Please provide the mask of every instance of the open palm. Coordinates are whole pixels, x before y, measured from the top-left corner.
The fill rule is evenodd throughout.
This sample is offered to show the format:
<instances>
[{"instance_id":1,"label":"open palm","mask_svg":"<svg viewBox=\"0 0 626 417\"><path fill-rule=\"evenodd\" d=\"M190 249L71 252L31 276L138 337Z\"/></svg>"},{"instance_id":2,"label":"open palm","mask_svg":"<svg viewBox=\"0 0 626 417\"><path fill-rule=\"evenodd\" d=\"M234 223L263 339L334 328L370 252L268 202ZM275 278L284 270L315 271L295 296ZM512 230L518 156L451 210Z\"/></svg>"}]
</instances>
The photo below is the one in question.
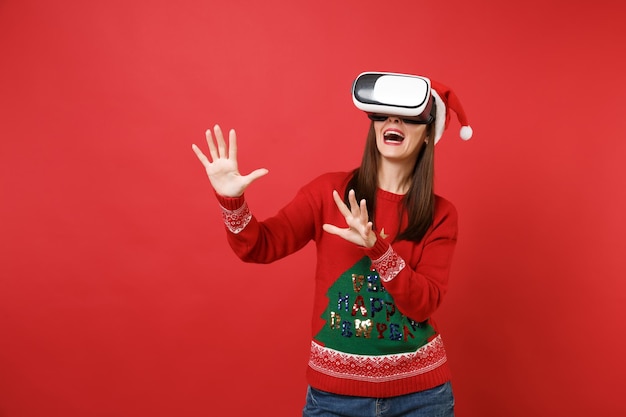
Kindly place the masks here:
<instances>
[{"instance_id":1,"label":"open palm","mask_svg":"<svg viewBox=\"0 0 626 417\"><path fill-rule=\"evenodd\" d=\"M215 142L210 129L206 131L206 138L209 150L210 159L203 153L197 145L193 144L192 148L198 158L205 168L208 177L212 186L217 194L227 197L239 197L252 182L268 173L267 169L257 169L247 175L241 175L238 169L237 154L237 146L236 133L234 129L229 130L229 135L228 146L225 141L223 134L219 125L215 125L213 130L215 135Z\"/></svg>"},{"instance_id":2,"label":"open palm","mask_svg":"<svg viewBox=\"0 0 626 417\"><path fill-rule=\"evenodd\" d=\"M333 191L333 198L340 212L344 217L348 228L341 228L335 225L327 224L323 224L323 230L329 233L339 236L348 241L367 248L373 247L377 239L375 234L372 229L373 226L371 220L370 222L365 199L358 203L356 199L354 190L350 190L348 196L350 208L343 202L337 191Z\"/></svg>"}]
</instances>

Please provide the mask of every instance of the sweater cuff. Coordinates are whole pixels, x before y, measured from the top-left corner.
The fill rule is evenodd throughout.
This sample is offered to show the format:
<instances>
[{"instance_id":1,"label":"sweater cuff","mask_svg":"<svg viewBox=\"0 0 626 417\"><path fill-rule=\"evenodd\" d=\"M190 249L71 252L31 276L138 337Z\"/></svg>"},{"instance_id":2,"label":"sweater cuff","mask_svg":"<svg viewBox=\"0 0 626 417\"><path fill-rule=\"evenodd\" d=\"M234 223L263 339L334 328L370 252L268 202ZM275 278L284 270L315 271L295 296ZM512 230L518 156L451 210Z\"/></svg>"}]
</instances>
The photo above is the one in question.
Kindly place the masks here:
<instances>
[{"instance_id":1,"label":"sweater cuff","mask_svg":"<svg viewBox=\"0 0 626 417\"><path fill-rule=\"evenodd\" d=\"M390 244L382 238L378 237L374 246L365 250L367 256L372 260L378 259L385 254L390 247Z\"/></svg>"},{"instance_id":2,"label":"sweater cuff","mask_svg":"<svg viewBox=\"0 0 626 417\"><path fill-rule=\"evenodd\" d=\"M380 277L383 282L389 282L405 268L406 264L403 258L393 250L392 246L381 239L378 239L375 245L367 251L369 256L372 261L371 265L371 269L377 271Z\"/></svg>"},{"instance_id":3,"label":"sweater cuff","mask_svg":"<svg viewBox=\"0 0 626 417\"><path fill-rule=\"evenodd\" d=\"M228 197L215 193L216 199L217 197L218 202L222 208L233 211L238 209L245 204L245 199L244 195L237 197Z\"/></svg>"},{"instance_id":4,"label":"sweater cuff","mask_svg":"<svg viewBox=\"0 0 626 417\"><path fill-rule=\"evenodd\" d=\"M245 200L243 195L239 197L226 197L216 194L222 213L222 217L225 225L231 233L236 234L240 233L248 224L252 218L251 213Z\"/></svg>"}]
</instances>

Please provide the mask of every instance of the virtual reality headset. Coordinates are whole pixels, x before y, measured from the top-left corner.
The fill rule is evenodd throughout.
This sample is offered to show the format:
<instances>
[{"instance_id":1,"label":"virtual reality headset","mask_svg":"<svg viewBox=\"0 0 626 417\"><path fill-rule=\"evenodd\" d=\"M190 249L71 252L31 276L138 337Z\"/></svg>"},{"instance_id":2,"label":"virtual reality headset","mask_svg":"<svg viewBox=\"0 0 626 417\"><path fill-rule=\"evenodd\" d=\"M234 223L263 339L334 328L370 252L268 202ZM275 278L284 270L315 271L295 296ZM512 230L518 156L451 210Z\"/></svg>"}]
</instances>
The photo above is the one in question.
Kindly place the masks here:
<instances>
[{"instance_id":1,"label":"virtual reality headset","mask_svg":"<svg viewBox=\"0 0 626 417\"><path fill-rule=\"evenodd\" d=\"M412 75L394 73L374 72L364 72L357 77L352 86L352 95L355 106L359 109L370 114L383 114L417 118L422 117L429 118L432 105L431 94L431 83L428 78Z\"/></svg>"}]
</instances>

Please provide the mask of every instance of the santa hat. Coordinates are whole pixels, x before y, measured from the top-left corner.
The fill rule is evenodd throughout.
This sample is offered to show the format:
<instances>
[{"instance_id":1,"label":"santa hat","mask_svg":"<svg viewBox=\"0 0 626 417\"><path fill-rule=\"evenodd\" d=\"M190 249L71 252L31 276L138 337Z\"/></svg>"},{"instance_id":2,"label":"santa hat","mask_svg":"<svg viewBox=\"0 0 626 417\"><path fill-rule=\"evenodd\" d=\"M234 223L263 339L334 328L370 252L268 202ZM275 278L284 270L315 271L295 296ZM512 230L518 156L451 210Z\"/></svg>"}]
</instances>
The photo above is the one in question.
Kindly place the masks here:
<instances>
[{"instance_id":1,"label":"santa hat","mask_svg":"<svg viewBox=\"0 0 626 417\"><path fill-rule=\"evenodd\" d=\"M468 119L458 98L454 92L448 87L435 81L431 80L431 93L435 100L436 105L435 136L435 144L440 139L448 125L450 118L450 112L447 110L453 110L456 114L461 127L459 136L464 140L468 140L473 136L473 131L468 122Z\"/></svg>"}]
</instances>

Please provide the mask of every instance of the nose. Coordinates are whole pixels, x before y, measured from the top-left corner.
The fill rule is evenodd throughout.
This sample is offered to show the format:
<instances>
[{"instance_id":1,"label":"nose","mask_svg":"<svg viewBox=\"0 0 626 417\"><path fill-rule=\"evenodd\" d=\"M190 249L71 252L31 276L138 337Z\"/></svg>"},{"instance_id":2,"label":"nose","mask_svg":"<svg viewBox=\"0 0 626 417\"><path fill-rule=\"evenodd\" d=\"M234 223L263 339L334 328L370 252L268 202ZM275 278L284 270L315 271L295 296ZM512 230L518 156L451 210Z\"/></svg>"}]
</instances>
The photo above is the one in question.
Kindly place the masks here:
<instances>
[{"instance_id":1,"label":"nose","mask_svg":"<svg viewBox=\"0 0 626 417\"><path fill-rule=\"evenodd\" d=\"M401 120L399 116L392 115L388 115L388 120L393 123L400 123Z\"/></svg>"}]
</instances>

